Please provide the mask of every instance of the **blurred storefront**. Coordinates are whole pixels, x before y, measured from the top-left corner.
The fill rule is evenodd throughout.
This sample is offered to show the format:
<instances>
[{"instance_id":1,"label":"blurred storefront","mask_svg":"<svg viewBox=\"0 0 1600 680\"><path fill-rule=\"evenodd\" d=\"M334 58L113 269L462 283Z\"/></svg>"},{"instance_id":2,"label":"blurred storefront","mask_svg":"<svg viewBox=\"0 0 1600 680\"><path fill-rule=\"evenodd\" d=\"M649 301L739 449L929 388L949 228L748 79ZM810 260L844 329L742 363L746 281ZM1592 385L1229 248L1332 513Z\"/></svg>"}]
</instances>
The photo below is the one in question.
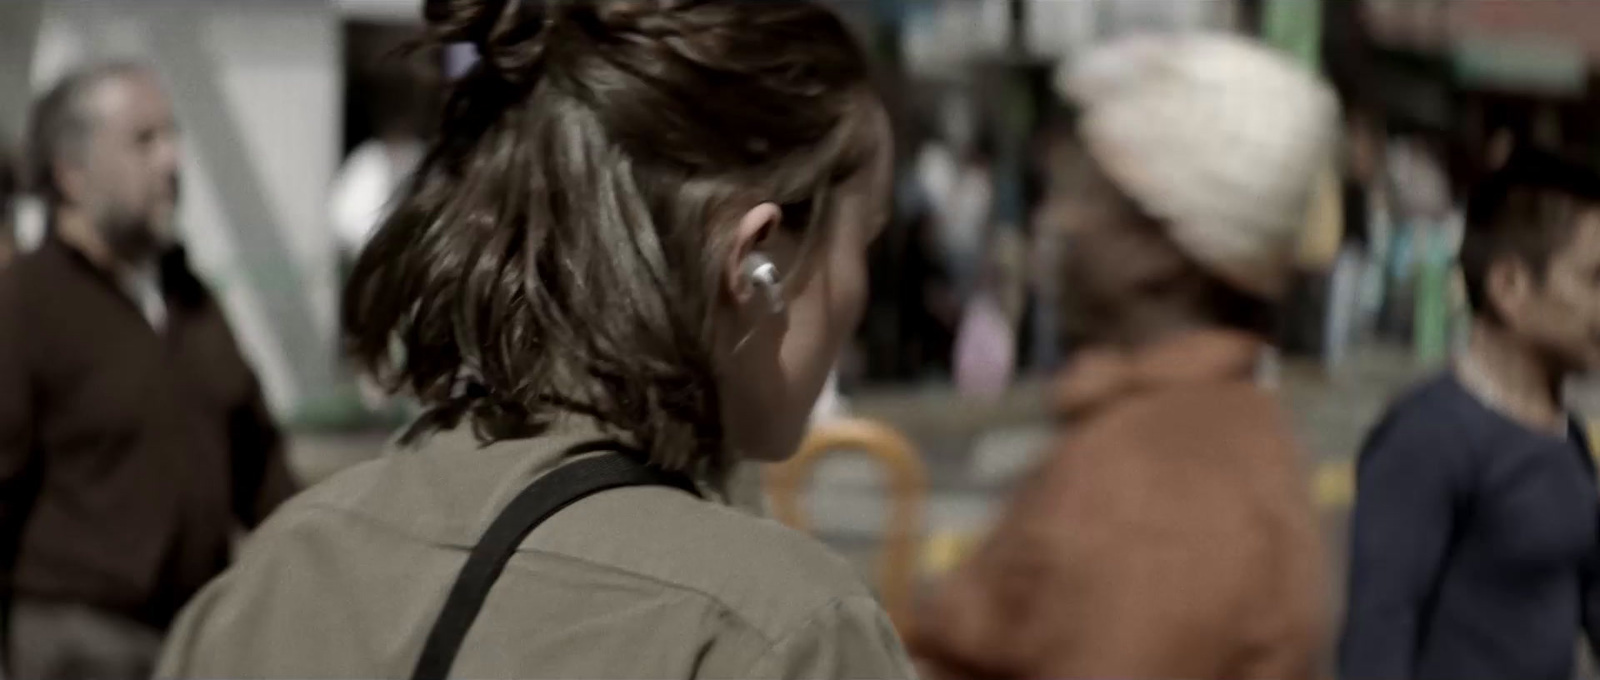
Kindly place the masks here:
<instances>
[{"instance_id":1,"label":"blurred storefront","mask_svg":"<svg viewBox=\"0 0 1600 680\"><path fill-rule=\"evenodd\" d=\"M1442 114L1439 121L1461 143L1480 141L1497 126L1513 126L1542 143L1593 154L1594 127L1584 113L1593 110L1592 64L1600 57L1600 5L1591 2L1560 0L1529 2L1506 0L1405 1L1369 0L1361 4L1374 41L1388 51L1431 61L1436 80L1445 84L1444 100L1428 107Z\"/></svg>"}]
</instances>

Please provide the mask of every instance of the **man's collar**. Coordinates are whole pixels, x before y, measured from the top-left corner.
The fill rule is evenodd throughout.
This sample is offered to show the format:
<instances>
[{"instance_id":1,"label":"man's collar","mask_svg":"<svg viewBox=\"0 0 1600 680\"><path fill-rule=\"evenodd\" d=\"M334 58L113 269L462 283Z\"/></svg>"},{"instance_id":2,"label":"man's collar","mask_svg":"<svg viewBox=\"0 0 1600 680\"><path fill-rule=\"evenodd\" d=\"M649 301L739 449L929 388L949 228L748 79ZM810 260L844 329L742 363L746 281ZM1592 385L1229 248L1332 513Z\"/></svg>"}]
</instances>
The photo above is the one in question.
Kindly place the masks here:
<instances>
[{"instance_id":1,"label":"man's collar","mask_svg":"<svg viewBox=\"0 0 1600 680\"><path fill-rule=\"evenodd\" d=\"M165 249L154 261L156 266L163 296L172 303L185 307L192 308L204 304L208 297L204 285L193 272L188 262L185 248L180 244L175 244ZM39 249L55 252L68 261L112 285L121 286L116 274L93 260L79 248L61 238L53 230L47 232Z\"/></svg>"}]
</instances>

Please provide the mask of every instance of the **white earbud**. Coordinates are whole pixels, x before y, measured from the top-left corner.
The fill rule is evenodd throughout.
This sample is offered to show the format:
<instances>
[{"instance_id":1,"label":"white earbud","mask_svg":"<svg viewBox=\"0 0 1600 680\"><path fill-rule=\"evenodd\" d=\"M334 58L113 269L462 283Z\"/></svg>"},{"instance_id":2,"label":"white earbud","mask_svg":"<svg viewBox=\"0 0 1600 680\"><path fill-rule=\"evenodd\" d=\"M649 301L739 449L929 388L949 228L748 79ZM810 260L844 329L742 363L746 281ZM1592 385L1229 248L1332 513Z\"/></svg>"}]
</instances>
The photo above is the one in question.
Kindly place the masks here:
<instances>
[{"instance_id":1,"label":"white earbud","mask_svg":"<svg viewBox=\"0 0 1600 680\"><path fill-rule=\"evenodd\" d=\"M770 310L775 314L782 313L786 306L779 274L777 267L767 256L757 253L753 253L745 258L743 265L744 273L751 285L761 290L767 301Z\"/></svg>"}]
</instances>

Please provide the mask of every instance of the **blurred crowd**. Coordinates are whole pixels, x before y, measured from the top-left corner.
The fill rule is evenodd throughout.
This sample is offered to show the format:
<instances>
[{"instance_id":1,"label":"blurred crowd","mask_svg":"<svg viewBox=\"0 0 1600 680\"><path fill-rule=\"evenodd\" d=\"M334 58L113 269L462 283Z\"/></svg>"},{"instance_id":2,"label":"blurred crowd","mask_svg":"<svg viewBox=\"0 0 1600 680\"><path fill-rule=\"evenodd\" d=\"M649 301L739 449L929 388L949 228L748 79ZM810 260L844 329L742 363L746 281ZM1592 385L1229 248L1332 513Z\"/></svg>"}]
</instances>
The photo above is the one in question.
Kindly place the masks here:
<instances>
[{"instance_id":1,"label":"blurred crowd","mask_svg":"<svg viewBox=\"0 0 1600 680\"><path fill-rule=\"evenodd\" d=\"M1560 123L1591 109L1588 83L1559 97L1416 66L1378 38L1376 3L1230 2L1232 26L1118 31L1060 56L1011 51L949 78L917 77L836 2L426 0L404 30L355 35L343 160L327 189L326 224L340 281L334 370L357 386L362 415L399 414L388 445L330 480L300 480L289 456L293 433L271 401L216 281L191 261L180 219L189 135L169 73L143 59L83 63L33 94L20 138L0 141L0 676L20 678L281 677L1573 678L1584 671L1579 647L1600 651L1600 474L1567 385L1600 365L1600 126ZM886 446L915 461L901 432L847 416L852 391L951 385L962 404L994 403L1024 382L1039 383L1053 437L960 565L894 607L816 538L765 517L757 469L823 446ZM1357 453L1355 509L1332 541L1309 484L1313 462L1277 383L1285 359L1335 379L1372 345L1400 346L1431 374L1388 405ZM1417 103L1431 77L1456 116ZM1029 3L1003 3L1022 27Z\"/></svg>"}]
</instances>

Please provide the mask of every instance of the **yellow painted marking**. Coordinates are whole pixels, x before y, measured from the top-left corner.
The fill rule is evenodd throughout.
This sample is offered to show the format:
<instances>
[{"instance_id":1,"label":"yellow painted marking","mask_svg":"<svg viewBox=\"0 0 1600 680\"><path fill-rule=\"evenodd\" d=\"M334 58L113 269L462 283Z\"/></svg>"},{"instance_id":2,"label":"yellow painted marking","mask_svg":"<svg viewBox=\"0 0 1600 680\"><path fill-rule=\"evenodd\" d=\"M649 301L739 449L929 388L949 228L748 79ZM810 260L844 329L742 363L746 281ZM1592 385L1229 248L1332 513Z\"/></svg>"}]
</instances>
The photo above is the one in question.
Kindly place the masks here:
<instances>
[{"instance_id":1,"label":"yellow painted marking","mask_svg":"<svg viewBox=\"0 0 1600 680\"><path fill-rule=\"evenodd\" d=\"M924 543L921 559L921 570L924 574L936 576L944 574L955 567L969 553L981 536L978 532L941 531L933 533Z\"/></svg>"},{"instance_id":2,"label":"yellow painted marking","mask_svg":"<svg viewBox=\"0 0 1600 680\"><path fill-rule=\"evenodd\" d=\"M1353 462L1347 460L1322 463L1317 467L1312 480L1313 497L1318 508L1324 510L1337 510L1349 507L1355 495L1355 479Z\"/></svg>"}]
</instances>

